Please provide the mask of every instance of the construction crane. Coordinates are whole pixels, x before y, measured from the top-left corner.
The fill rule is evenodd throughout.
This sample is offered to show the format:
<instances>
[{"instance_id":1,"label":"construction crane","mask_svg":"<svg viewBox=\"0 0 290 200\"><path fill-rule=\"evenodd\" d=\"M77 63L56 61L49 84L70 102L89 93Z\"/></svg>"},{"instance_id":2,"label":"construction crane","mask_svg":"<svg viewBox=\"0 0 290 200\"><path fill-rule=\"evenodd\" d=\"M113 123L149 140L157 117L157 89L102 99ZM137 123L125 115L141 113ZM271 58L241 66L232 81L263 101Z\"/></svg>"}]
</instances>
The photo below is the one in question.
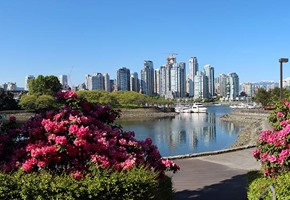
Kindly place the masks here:
<instances>
[{"instance_id":1,"label":"construction crane","mask_svg":"<svg viewBox=\"0 0 290 200\"><path fill-rule=\"evenodd\" d=\"M71 87L71 89L74 89L74 85L72 85L71 78L71 74L74 67L75 66L72 66L68 75L66 86L66 90L70 90L68 82L70 83Z\"/></svg>"},{"instance_id":2,"label":"construction crane","mask_svg":"<svg viewBox=\"0 0 290 200\"><path fill-rule=\"evenodd\" d=\"M171 63L175 63L176 61L176 55L178 55L178 53L170 52L172 53L167 53L171 55L167 58L167 62L168 64Z\"/></svg>"}]
</instances>

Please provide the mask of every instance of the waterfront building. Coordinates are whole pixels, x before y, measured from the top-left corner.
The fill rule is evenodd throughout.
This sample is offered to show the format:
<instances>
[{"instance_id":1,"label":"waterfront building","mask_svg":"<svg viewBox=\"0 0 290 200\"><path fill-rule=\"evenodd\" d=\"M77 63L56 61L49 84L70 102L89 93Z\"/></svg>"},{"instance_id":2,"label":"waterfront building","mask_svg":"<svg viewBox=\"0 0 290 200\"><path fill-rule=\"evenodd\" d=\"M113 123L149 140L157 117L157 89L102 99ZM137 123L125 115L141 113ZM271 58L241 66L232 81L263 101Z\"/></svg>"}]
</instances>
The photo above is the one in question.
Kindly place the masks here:
<instances>
[{"instance_id":1,"label":"waterfront building","mask_svg":"<svg viewBox=\"0 0 290 200\"><path fill-rule=\"evenodd\" d=\"M89 90L103 90L105 89L104 80L104 76L100 73L98 73L94 75L86 75L86 81L85 79L86 88Z\"/></svg>"},{"instance_id":2,"label":"waterfront building","mask_svg":"<svg viewBox=\"0 0 290 200\"><path fill-rule=\"evenodd\" d=\"M140 92L138 91L140 91L140 82L138 78L138 74L139 73L135 72L131 74L130 81L130 91Z\"/></svg>"},{"instance_id":3,"label":"waterfront building","mask_svg":"<svg viewBox=\"0 0 290 200\"><path fill-rule=\"evenodd\" d=\"M106 73L103 75L104 79L104 90L107 92L111 92L112 90L111 91L110 81L110 77L108 73Z\"/></svg>"},{"instance_id":4,"label":"waterfront building","mask_svg":"<svg viewBox=\"0 0 290 200\"><path fill-rule=\"evenodd\" d=\"M229 89L228 84L229 80L227 79L229 79L228 75L224 74L220 74L219 79L219 88L220 96L224 97L225 98L229 98Z\"/></svg>"},{"instance_id":5,"label":"waterfront building","mask_svg":"<svg viewBox=\"0 0 290 200\"><path fill-rule=\"evenodd\" d=\"M236 100L239 96L239 78L237 74L235 73L231 73L227 76L229 76L229 82L230 90L230 94L229 96L230 100Z\"/></svg>"},{"instance_id":6,"label":"waterfront building","mask_svg":"<svg viewBox=\"0 0 290 200\"><path fill-rule=\"evenodd\" d=\"M199 70L197 58L195 57L191 57L189 60L189 71L187 77L187 83L188 81L187 86L188 84L187 88L187 92L191 98L192 97L194 96L194 78L198 70Z\"/></svg>"},{"instance_id":7,"label":"waterfront building","mask_svg":"<svg viewBox=\"0 0 290 200\"><path fill-rule=\"evenodd\" d=\"M145 60L144 63L144 67L142 71L141 69L141 89L143 94L146 94L152 96L154 93L154 73L153 62L149 60Z\"/></svg>"},{"instance_id":8,"label":"waterfront building","mask_svg":"<svg viewBox=\"0 0 290 200\"><path fill-rule=\"evenodd\" d=\"M253 97L254 95L254 88L252 83L248 82L247 83L243 83L242 86L242 91L246 93L245 94L249 97Z\"/></svg>"},{"instance_id":9,"label":"waterfront building","mask_svg":"<svg viewBox=\"0 0 290 200\"><path fill-rule=\"evenodd\" d=\"M61 82L62 88L63 90L67 90L69 88L68 81L68 76L66 75L61 75L58 77L60 84Z\"/></svg>"},{"instance_id":10,"label":"waterfront building","mask_svg":"<svg viewBox=\"0 0 290 200\"><path fill-rule=\"evenodd\" d=\"M160 83L160 69L155 69L154 76L154 93L158 95L160 95L161 84Z\"/></svg>"},{"instance_id":11,"label":"waterfront building","mask_svg":"<svg viewBox=\"0 0 290 200\"><path fill-rule=\"evenodd\" d=\"M27 92L29 89L29 81L33 79L34 79L36 78L32 75L29 75L25 77L25 84L24 88Z\"/></svg>"},{"instance_id":12,"label":"waterfront building","mask_svg":"<svg viewBox=\"0 0 290 200\"><path fill-rule=\"evenodd\" d=\"M208 64L209 65L205 65L204 68L204 73L206 77L207 75L208 83L208 93L209 91L208 97L211 98L215 96L214 79L214 68L212 67Z\"/></svg>"},{"instance_id":13,"label":"waterfront building","mask_svg":"<svg viewBox=\"0 0 290 200\"><path fill-rule=\"evenodd\" d=\"M221 92L220 91L220 77L215 77L214 82L215 87L214 85L215 89L215 93L216 95L220 96Z\"/></svg>"},{"instance_id":14,"label":"waterfront building","mask_svg":"<svg viewBox=\"0 0 290 200\"><path fill-rule=\"evenodd\" d=\"M199 71L198 71L194 78L194 98L204 99L205 98L209 98L208 94L208 78L203 72Z\"/></svg>"},{"instance_id":15,"label":"waterfront building","mask_svg":"<svg viewBox=\"0 0 290 200\"><path fill-rule=\"evenodd\" d=\"M118 69L117 72L117 82L116 87L118 91L129 91L130 89L130 70L125 67Z\"/></svg>"}]
</instances>

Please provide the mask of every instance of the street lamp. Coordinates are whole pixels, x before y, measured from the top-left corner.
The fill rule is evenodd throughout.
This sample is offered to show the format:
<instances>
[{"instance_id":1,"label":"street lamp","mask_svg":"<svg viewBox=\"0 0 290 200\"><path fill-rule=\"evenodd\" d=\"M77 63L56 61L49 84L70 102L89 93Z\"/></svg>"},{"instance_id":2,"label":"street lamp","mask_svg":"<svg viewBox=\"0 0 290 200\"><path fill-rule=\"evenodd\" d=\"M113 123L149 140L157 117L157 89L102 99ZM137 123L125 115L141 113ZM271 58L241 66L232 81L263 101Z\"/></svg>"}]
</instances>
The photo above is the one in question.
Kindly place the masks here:
<instances>
[{"instance_id":1,"label":"street lamp","mask_svg":"<svg viewBox=\"0 0 290 200\"><path fill-rule=\"evenodd\" d=\"M280 65L280 100L284 99L283 98L283 68L282 70L283 63L287 63L288 62L288 58L281 58L279 59Z\"/></svg>"}]
</instances>

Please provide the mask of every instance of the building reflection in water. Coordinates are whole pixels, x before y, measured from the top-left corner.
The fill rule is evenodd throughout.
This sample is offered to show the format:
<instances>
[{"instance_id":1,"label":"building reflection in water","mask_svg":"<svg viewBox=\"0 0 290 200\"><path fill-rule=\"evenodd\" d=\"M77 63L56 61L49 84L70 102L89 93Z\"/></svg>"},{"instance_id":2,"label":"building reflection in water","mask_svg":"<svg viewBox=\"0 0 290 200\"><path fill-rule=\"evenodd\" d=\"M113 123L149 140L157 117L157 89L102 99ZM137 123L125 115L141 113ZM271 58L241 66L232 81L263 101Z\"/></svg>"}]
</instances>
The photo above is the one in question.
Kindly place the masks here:
<instances>
[{"instance_id":1,"label":"building reflection in water","mask_svg":"<svg viewBox=\"0 0 290 200\"><path fill-rule=\"evenodd\" d=\"M210 151L222 149L229 147L235 141L239 130L233 123L221 121L219 117L231 111L228 107L208 107L208 113L185 113L179 114L174 117L168 117L151 120L149 119L140 121L120 122L124 130L131 131L135 131L137 140L142 140L150 137L158 148L163 156L169 156L194 153Z\"/></svg>"}]
</instances>

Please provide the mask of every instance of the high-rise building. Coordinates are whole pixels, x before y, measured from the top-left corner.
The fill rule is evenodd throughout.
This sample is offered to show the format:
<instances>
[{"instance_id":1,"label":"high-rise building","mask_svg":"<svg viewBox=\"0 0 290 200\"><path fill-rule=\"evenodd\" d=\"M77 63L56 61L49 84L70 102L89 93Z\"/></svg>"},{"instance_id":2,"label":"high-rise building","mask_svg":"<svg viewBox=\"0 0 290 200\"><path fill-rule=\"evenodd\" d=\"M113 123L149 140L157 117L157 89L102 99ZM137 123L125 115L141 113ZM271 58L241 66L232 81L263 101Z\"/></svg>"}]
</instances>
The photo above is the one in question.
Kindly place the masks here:
<instances>
[{"instance_id":1,"label":"high-rise building","mask_svg":"<svg viewBox=\"0 0 290 200\"><path fill-rule=\"evenodd\" d=\"M229 76L230 93L230 100L236 100L237 97L239 97L239 78L237 74L235 73L230 73Z\"/></svg>"},{"instance_id":2,"label":"high-rise building","mask_svg":"<svg viewBox=\"0 0 290 200\"><path fill-rule=\"evenodd\" d=\"M141 87L142 93L149 95L153 95L154 93L154 73L153 62L149 60L145 60L144 63L144 67L142 71L141 69Z\"/></svg>"},{"instance_id":3,"label":"high-rise building","mask_svg":"<svg viewBox=\"0 0 290 200\"><path fill-rule=\"evenodd\" d=\"M207 75L208 81L208 93L209 91L208 97L211 98L214 96L215 96L215 89L214 85L215 87L214 80L214 68L212 67L208 64L209 65L205 65L204 68L204 73L206 77Z\"/></svg>"},{"instance_id":4,"label":"high-rise building","mask_svg":"<svg viewBox=\"0 0 290 200\"><path fill-rule=\"evenodd\" d=\"M189 60L189 71L187 77L187 83L188 81L187 86L188 84L187 88L187 92L191 98L192 97L194 96L194 78L198 70L198 62L196 57L191 57Z\"/></svg>"},{"instance_id":5,"label":"high-rise building","mask_svg":"<svg viewBox=\"0 0 290 200\"><path fill-rule=\"evenodd\" d=\"M220 91L220 96L224 97L225 98L229 98L229 87L228 85L229 81L229 77L225 74L220 74L219 80L220 84L219 83Z\"/></svg>"},{"instance_id":6,"label":"high-rise building","mask_svg":"<svg viewBox=\"0 0 290 200\"><path fill-rule=\"evenodd\" d=\"M135 72L131 74L130 81L130 91L140 92L138 91L140 91L140 84L138 76L138 74L139 73Z\"/></svg>"},{"instance_id":7,"label":"high-rise building","mask_svg":"<svg viewBox=\"0 0 290 200\"><path fill-rule=\"evenodd\" d=\"M29 81L33 79L34 79L36 78L32 75L29 75L25 77L25 87L24 88L27 92L29 90L28 85L29 85Z\"/></svg>"},{"instance_id":8,"label":"high-rise building","mask_svg":"<svg viewBox=\"0 0 290 200\"><path fill-rule=\"evenodd\" d=\"M68 76L66 75L60 75L59 78L58 77L60 83L61 83L63 91L64 90L65 90L69 88L68 81Z\"/></svg>"},{"instance_id":9,"label":"high-rise building","mask_svg":"<svg viewBox=\"0 0 290 200\"><path fill-rule=\"evenodd\" d=\"M104 87L105 91L110 92L112 91L110 85L110 77L108 73L105 73L104 76Z\"/></svg>"},{"instance_id":10,"label":"high-rise building","mask_svg":"<svg viewBox=\"0 0 290 200\"><path fill-rule=\"evenodd\" d=\"M194 98L201 98L199 99L209 98L208 94L208 77L204 75L204 73L200 71L198 71L195 76L194 81L194 86L195 84L194 91Z\"/></svg>"},{"instance_id":11,"label":"high-rise building","mask_svg":"<svg viewBox=\"0 0 290 200\"><path fill-rule=\"evenodd\" d=\"M161 86L160 79L160 69L155 69L154 76L154 92L155 94L160 95Z\"/></svg>"},{"instance_id":12,"label":"high-rise building","mask_svg":"<svg viewBox=\"0 0 290 200\"><path fill-rule=\"evenodd\" d=\"M254 87L252 83L250 82L246 82L248 83L243 83L242 86L242 91L246 93L245 94L249 97L253 97L254 95Z\"/></svg>"},{"instance_id":13,"label":"high-rise building","mask_svg":"<svg viewBox=\"0 0 290 200\"><path fill-rule=\"evenodd\" d=\"M179 90L180 92L179 97L186 97L186 64L183 62L179 62L179 72L178 76L179 82L179 88L180 86Z\"/></svg>"},{"instance_id":14,"label":"high-rise building","mask_svg":"<svg viewBox=\"0 0 290 200\"><path fill-rule=\"evenodd\" d=\"M89 90L103 90L105 89L104 80L104 76L100 73L98 73L94 75L86 75L86 82L85 80L86 88Z\"/></svg>"},{"instance_id":15,"label":"high-rise building","mask_svg":"<svg viewBox=\"0 0 290 200\"><path fill-rule=\"evenodd\" d=\"M117 90L120 91L129 91L130 89L130 70L125 67L118 69L117 72Z\"/></svg>"}]
</instances>

